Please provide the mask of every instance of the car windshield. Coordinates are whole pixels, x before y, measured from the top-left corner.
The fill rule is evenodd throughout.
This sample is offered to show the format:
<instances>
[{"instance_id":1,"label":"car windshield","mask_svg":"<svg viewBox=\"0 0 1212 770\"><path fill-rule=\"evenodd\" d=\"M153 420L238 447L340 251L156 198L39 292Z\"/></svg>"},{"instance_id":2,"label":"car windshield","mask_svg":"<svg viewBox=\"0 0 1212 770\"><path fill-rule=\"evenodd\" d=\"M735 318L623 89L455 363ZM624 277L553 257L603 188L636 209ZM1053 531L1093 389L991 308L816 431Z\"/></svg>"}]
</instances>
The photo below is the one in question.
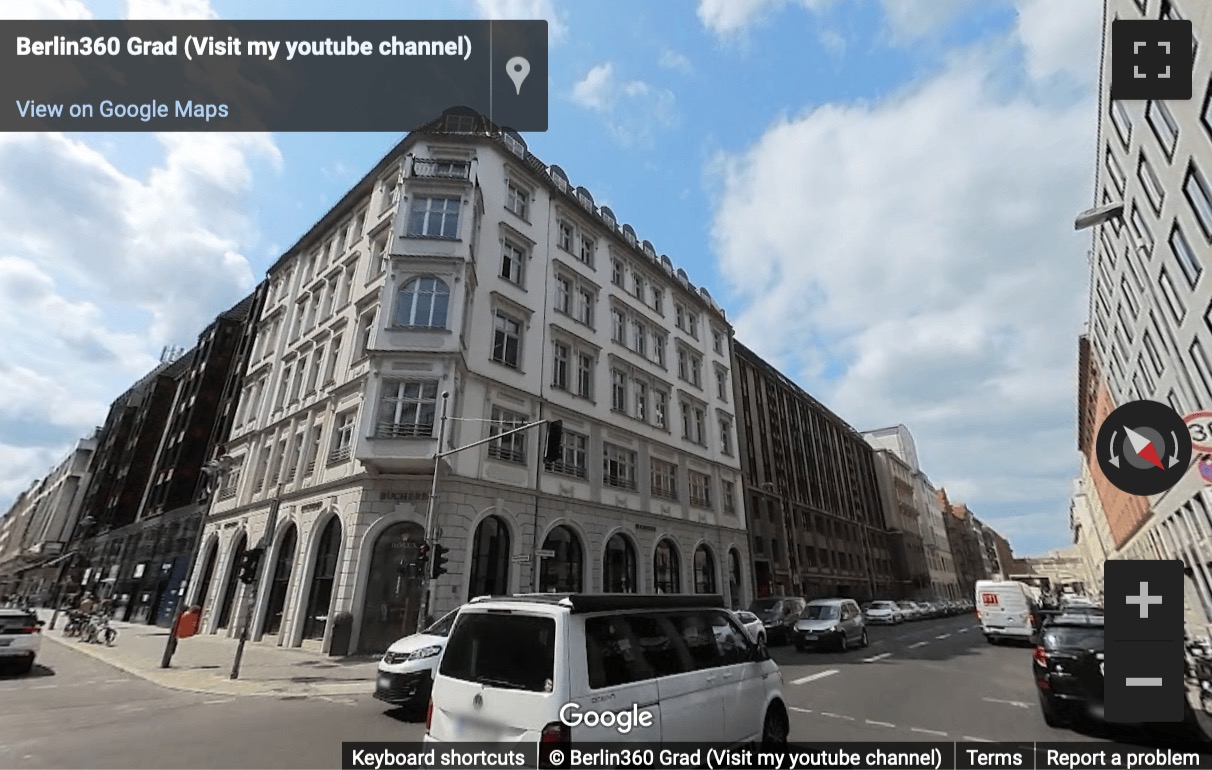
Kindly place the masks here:
<instances>
[{"instance_id":1,"label":"car windshield","mask_svg":"<svg viewBox=\"0 0 1212 770\"><path fill-rule=\"evenodd\" d=\"M482 684L489 687L537 692L551 692L553 684L555 637L555 624L552 618L529 615L473 612L462 614L456 621L441 661L439 673L452 678Z\"/></svg>"},{"instance_id":2,"label":"car windshield","mask_svg":"<svg viewBox=\"0 0 1212 770\"><path fill-rule=\"evenodd\" d=\"M910 608L908 609L914 608L914 606L912 602L901 602L899 606L902 608Z\"/></svg>"},{"instance_id":3,"label":"car windshield","mask_svg":"<svg viewBox=\"0 0 1212 770\"><path fill-rule=\"evenodd\" d=\"M750 606L749 611L758 614L764 611L769 611L775 609L782 600L775 598L757 599Z\"/></svg>"},{"instance_id":4,"label":"car windshield","mask_svg":"<svg viewBox=\"0 0 1212 770\"><path fill-rule=\"evenodd\" d=\"M736 613L738 618L743 624L751 623L758 619L756 617L752 612L742 612L744 611Z\"/></svg>"},{"instance_id":5,"label":"car windshield","mask_svg":"<svg viewBox=\"0 0 1212 770\"><path fill-rule=\"evenodd\" d=\"M459 610L457 609L444 616L427 628L422 631L423 634L434 636L444 637L448 636L456 618Z\"/></svg>"},{"instance_id":6,"label":"car windshield","mask_svg":"<svg viewBox=\"0 0 1212 770\"><path fill-rule=\"evenodd\" d=\"M839 617L840 609L837 605L809 605L804 611L801 617L805 619L814 620L835 620Z\"/></svg>"},{"instance_id":7,"label":"car windshield","mask_svg":"<svg viewBox=\"0 0 1212 770\"><path fill-rule=\"evenodd\" d=\"M877 601L870 605L869 609L876 610L890 610L896 606L890 602Z\"/></svg>"},{"instance_id":8,"label":"car windshield","mask_svg":"<svg viewBox=\"0 0 1212 770\"><path fill-rule=\"evenodd\" d=\"M1091 627L1069 626L1050 626L1044 629L1044 644L1047 649L1074 649L1102 651L1104 644L1104 631L1102 627L1096 626Z\"/></svg>"}]
</instances>

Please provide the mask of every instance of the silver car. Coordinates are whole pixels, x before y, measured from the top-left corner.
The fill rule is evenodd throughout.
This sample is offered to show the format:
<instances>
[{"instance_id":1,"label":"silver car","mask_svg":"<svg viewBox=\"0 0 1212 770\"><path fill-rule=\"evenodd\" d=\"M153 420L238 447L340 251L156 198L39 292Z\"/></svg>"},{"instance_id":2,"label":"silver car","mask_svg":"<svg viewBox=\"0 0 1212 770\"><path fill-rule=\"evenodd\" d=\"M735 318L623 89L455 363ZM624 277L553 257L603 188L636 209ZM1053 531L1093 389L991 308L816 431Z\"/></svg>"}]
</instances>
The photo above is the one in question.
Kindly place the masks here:
<instances>
[{"instance_id":1,"label":"silver car","mask_svg":"<svg viewBox=\"0 0 1212 770\"><path fill-rule=\"evenodd\" d=\"M868 605L864 613L865 619L868 624L901 624L904 620L903 614L900 607L893 601L876 601Z\"/></svg>"},{"instance_id":2,"label":"silver car","mask_svg":"<svg viewBox=\"0 0 1212 770\"><path fill-rule=\"evenodd\" d=\"M738 610L733 612L738 621L744 628L751 638L759 644L766 644L766 638L765 625L761 619L751 612Z\"/></svg>"},{"instance_id":3,"label":"silver car","mask_svg":"<svg viewBox=\"0 0 1212 770\"><path fill-rule=\"evenodd\" d=\"M794 640L797 651L803 651L811 647L816 648L831 646L843 652L853 646L866 647L869 642L863 615L857 603L850 599L821 599L809 602L795 625Z\"/></svg>"}]
</instances>

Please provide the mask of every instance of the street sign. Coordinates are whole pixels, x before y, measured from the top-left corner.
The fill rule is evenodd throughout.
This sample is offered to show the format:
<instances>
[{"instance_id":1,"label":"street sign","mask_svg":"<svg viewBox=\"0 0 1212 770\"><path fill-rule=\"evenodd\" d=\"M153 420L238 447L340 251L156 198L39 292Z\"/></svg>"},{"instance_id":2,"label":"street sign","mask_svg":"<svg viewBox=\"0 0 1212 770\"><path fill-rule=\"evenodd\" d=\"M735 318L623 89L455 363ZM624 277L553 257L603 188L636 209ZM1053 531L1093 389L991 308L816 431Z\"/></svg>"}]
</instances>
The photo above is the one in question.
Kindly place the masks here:
<instances>
[{"instance_id":1,"label":"street sign","mask_svg":"<svg viewBox=\"0 0 1212 770\"><path fill-rule=\"evenodd\" d=\"M516 564L520 564L529 563L531 558L529 554L520 554L512 557L512 562Z\"/></svg>"},{"instance_id":2,"label":"street sign","mask_svg":"<svg viewBox=\"0 0 1212 770\"><path fill-rule=\"evenodd\" d=\"M535 556L538 558L555 558L555 551L548 549L541 549L535 551Z\"/></svg>"},{"instance_id":3,"label":"street sign","mask_svg":"<svg viewBox=\"0 0 1212 770\"><path fill-rule=\"evenodd\" d=\"M1188 427L1192 438L1192 448L1195 453L1212 453L1212 410L1198 410L1187 415L1182 419Z\"/></svg>"}]
</instances>

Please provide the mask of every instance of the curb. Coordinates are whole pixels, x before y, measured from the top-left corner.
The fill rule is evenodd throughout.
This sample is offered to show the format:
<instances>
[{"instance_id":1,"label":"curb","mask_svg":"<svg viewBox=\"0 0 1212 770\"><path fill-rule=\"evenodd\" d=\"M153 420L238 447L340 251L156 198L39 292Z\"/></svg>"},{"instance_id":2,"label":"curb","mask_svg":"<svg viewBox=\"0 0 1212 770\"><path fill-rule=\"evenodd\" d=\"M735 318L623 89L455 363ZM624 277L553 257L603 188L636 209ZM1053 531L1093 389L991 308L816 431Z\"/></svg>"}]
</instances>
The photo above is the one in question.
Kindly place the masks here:
<instances>
[{"instance_id":1,"label":"curb","mask_svg":"<svg viewBox=\"0 0 1212 770\"><path fill-rule=\"evenodd\" d=\"M48 639L68 649L85 655L157 686L179 691L210 695L237 696L272 697L296 699L311 698L319 698L344 695L371 694L371 683L356 681L326 685L311 685L312 688L324 687L324 690L311 689L301 692L284 689L275 691L251 691L244 686L224 687L217 684L214 688L191 686L171 681L169 677L156 675L101 654L83 643L77 645L59 635L46 634L43 638ZM253 682L239 682L248 687L259 687Z\"/></svg>"}]
</instances>

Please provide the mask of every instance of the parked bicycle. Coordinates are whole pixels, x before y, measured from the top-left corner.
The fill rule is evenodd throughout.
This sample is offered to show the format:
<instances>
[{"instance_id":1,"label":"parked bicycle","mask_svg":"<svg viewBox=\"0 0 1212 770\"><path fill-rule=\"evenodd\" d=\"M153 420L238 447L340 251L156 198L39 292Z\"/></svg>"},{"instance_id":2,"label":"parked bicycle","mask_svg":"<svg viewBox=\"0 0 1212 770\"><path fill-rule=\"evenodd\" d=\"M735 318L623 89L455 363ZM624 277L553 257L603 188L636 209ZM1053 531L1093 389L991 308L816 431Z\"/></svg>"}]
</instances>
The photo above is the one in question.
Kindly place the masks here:
<instances>
[{"instance_id":1,"label":"parked bicycle","mask_svg":"<svg viewBox=\"0 0 1212 770\"><path fill-rule=\"evenodd\" d=\"M88 622L84 635L86 642L99 644L103 643L110 647L117 638L117 630L111 627L109 615L105 614L98 614L91 617Z\"/></svg>"},{"instance_id":2,"label":"parked bicycle","mask_svg":"<svg viewBox=\"0 0 1212 770\"><path fill-rule=\"evenodd\" d=\"M68 611L68 621L64 628L64 637L78 637L83 634L88 622L88 617L85 613L74 610Z\"/></svg>"}]
</instances>

